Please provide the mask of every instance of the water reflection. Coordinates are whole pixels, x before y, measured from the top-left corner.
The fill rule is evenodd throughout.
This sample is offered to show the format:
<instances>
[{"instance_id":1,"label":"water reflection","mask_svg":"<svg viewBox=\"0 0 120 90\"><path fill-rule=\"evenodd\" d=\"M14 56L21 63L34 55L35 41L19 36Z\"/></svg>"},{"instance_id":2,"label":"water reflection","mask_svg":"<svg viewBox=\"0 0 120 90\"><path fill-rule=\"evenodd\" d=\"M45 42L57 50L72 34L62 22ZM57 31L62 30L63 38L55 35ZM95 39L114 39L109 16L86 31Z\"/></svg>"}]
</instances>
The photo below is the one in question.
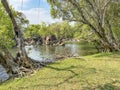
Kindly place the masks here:
<instances>
[{"instance_id":1,"label":"water reflection","mask_svg":"<svg viewBox=\"0 0 120 90\"><path fill-rule=\"evenodd\" d=\"M36 46L30 45L32 46L26 46L26 49L28 56L36 60L42 61L43 60L54 60L57 55L61 56L65 55L63 56L81 56L91 54L96 53L96 49L95 48L88 45L82 44L84 45L77 43L70 43L68 44L64 45L66 46Z\"/></svg>"},{"instance_id":2,"label":"water reflection","mask_svg":"<svg viewBox=\"0 0 120 90\"><path fill-rule=\"evenodd\" d=\"M93 46L83 43L85 44L75 43L69 43L64 46L36 46L30 45L32 46L26 46L25 48L29 57L34 59L35 60L42 61L49 60L50 62L54 60L56 59L54 58L58 55L71 56L80 56L96 53L97 51ZM0 81L3 81L8 79L9 77L9 76L1 65L0 66ZM13 56L15 56L16 49L11 49L13 50L9 50L11 51Z\"/></svg>"},{"instance_id":3,"label":"water reflection","mask_svg":"<svg viewBox=\"0 0 120 90\"><path fill-rule=\"evenodd\" d=\"M28 56L36 60L40 60L41 59L40 54L40 53L39 49L38 49L31 45L32 46L26 46L25 48L27 52Z\"/></svg>"}]
</instances>

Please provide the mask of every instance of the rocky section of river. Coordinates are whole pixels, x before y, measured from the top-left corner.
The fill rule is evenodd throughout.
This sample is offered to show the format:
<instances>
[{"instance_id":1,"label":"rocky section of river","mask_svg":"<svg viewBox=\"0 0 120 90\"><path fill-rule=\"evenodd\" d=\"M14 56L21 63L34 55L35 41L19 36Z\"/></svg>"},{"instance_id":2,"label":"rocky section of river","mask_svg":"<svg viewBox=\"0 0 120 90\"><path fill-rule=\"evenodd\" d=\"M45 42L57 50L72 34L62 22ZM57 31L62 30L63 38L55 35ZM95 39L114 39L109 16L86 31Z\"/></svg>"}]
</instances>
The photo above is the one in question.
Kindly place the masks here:
<instances>
[{"instance_id":1,"label":"rocky section of river","mask_svg":"<svg viewBox=\"0 0 120 90\"><path fill-rule=\"evenodd\" d=\"M9 77L9 76L6 72L6 70L2 67L4 66L0 65L0 82L2 82L8 79Z\"/></svg>"},{"instance_id":2,"label":"rocky section of river","mask_svg":"<svg viewBox=\"0 0 120 90\"><path fill-rule=\"evenodd\" d=\"M45 37L40 37L26 38L25 41L25 45L53 45L54 46L59 45L63 46L64 45L63 40L64 39L57 39L56 36L52 35L49 35Z\"/></svg>"}]
</instances>

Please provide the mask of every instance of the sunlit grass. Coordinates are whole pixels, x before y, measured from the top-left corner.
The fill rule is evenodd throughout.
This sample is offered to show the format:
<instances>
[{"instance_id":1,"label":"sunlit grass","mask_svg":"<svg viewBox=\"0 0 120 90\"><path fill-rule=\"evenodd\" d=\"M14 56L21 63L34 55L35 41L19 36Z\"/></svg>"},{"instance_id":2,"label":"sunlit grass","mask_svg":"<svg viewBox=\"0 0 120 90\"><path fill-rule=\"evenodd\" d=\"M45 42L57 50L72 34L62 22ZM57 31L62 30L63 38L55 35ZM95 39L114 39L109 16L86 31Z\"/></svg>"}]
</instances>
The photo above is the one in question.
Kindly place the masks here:
<instances>
[{"instance_id":1,"label":"sunlit grass","mask_svg":"<svg viewBox=\"0 0 120 90\"><path fill-rule=\"evenodd\" d=\"M0 85L0 90L120 90L120 54L118 53L103 53L101 54L97 54L90 56L73 58L69 58L61 61L58 61L45 67L40 70L35 71L35 72L33 75L27 76L23 78L17 79L12 79Z\"/></svg>"}]
</instances>

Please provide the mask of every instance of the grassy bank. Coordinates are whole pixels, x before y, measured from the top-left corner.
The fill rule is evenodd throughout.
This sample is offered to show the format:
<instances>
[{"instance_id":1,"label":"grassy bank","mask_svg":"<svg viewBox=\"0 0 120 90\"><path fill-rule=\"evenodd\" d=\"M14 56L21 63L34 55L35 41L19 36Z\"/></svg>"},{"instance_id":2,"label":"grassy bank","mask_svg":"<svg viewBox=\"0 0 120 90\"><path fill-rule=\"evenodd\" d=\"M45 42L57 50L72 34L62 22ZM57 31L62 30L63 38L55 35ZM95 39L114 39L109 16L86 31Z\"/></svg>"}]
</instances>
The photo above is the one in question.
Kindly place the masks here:
<instances>
[{"instance_id":1,"label":"grassy bank","mask_svg":"<svg viewBox=\"0 0 120 90\"><path fill-rule=\"evenodd\" d=\"M74 58L70 58L60 61L58 61L53 64L48 65L48 67L46 67L40 70L37 70L33 75L27 76L23 78L17 79L12 79L0 85L0 90L120 90L120 53L107 53L109 54L101 53L103 54L98 54L90 56Z\"/></svg>"}]
</instances>

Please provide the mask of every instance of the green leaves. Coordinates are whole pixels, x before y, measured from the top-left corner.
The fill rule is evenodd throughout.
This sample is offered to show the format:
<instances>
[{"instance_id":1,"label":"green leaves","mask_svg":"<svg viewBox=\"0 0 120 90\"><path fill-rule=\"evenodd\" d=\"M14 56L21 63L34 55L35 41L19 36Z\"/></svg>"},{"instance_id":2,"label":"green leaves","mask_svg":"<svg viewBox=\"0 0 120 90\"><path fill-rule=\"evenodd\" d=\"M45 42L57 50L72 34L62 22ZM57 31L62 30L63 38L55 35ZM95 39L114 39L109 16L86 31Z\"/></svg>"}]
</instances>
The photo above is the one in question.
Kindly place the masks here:
<instances>
[{"instance_id":1,"label":"green leaves","mask_svg":"<svg viewBox=\"0 0 120 90\"><path fill-rule=\"evenodd\" d=\"M36 37L45 37L51 35L55 35L58 39L65 38L72 38L74 33L72 30L72 28L67 21L64 22L58 23L54 23L50 25L47 26L45 23L42 23L37 25L33 25L27 26L29 27L25 30L25 34L24 34L26 38L30 38L38 36Z\"/></svg>"},{"instance_id":2,"label":"green leaves","mask_svg":"<svg viewBox=\"0 0 120 90\"><path fill-rule=\"evenodd\" d=\"M10 20L2 5L0 3L0 46L3 46L3 45L7 48L9 48L13 46L15 44L13 39L14 37L12 30L12 25ZM2 47L0 47L0 48L1 48Z\"/></svg>"},{"instance_id":3,"label":"green leaves","mask_svg":"<svg viewBox=\"0 0 120 90\"><path fill-rule=\"evenodd\" d=\"M5 46L6 48L10 48L14 46L15 44L15 39L14 36L15 38L13 31L13 27L10 19L7 13L6 12L6 11L3 7L1 3L0 4L0 49L1 47L1 46ZM15 11L11 6L12 12L12 14L15 16L17 24L19 25L20 29L22 29L25 24L28 23L28 20L26 20L23 14L19 12Z\"/></svg>"}]
</instances>

